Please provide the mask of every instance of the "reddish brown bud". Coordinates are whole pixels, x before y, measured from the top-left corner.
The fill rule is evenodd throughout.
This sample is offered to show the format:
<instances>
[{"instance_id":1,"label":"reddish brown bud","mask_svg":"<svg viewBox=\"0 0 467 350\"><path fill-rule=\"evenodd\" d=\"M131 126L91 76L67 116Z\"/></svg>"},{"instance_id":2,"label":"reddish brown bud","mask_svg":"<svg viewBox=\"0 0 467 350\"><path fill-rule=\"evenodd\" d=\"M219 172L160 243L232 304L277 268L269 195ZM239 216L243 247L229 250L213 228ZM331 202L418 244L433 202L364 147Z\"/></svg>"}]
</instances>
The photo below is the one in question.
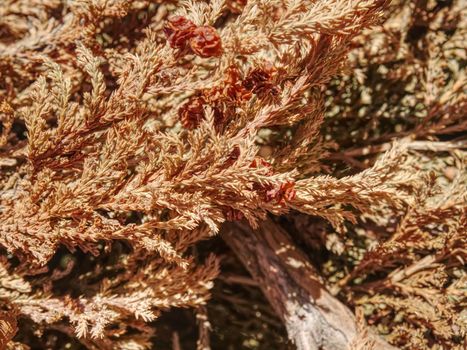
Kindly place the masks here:
<instances>
[{"instance_id":1,"label":"reddish brown bud","mask_svg":"<svg viewBox=\"0 0 467 350\"><path fill-rule=\"evenodd\" d=\"M256 157L252 162L250 165L251 168L266 168L267 170L267 175L272 175L273 173L272 167L270 163L266 161L262 158L260 157Z\"/></svg>"},{"instance_id":2,"label":"reddish brown bud","mask_svg":"<svg viewBox=\"0 0 467 350\"><path fill-rule=\"evenodd\" d=\"M204 118L204 109L203 107L205 103L204 99L201 97L194 97L184 104L180 108L178 112L180 121L185 128L189 129L193 129L197 127Z\"/></svg>"},{"instance_id":3,"label":"reddish brown bud","mask_svg":"<svg viewBox=\"0 0 467 350\"><path fill-rule=\"evenodd\" d=\"M243 82L243 85L245 88L253 93L260 95L268 92L275 94L278 92L273 83L273 76L275 72L275 68L270 64L266 64L261 68L257 68L251 71Z\"/></svg>"},{"instance_id":4,"label":"reddish brown bud","mask_svg":"<svg viewBox=\"0 0 467 350\"><path fill-rule=\"evenodd\" d=\"M222 83L218 86L208 89L203 92L205 97L208 101L217 102L221 102L226 105L230 107L235 107L239 102L247 100L251 97L251 93L243 87L240 79L238 69L232 66L226 69L226 77Z\"/></svg>"},{"instance_id":5,"label":"reddish brown bud","mask_svg":"<svg viewBox=\"0 0 467 350\"><path fill-rule=\"evenodd\" d=\"M181 16L174 16L169 18L165 27L164 28L164 32L171 47L174 48L178 48L182 49L186 47L188 40L192 37L195 30L196 26L193 22Z\"/></svg>"},{"instance_id":6,"label":"reddish brown bud","mask_svg":"<svg viewBox=\"0 0 467 350\"><path fill-rule=\"evenodd\" d=\"M294 188L295 184L295 182L291 181L287 181L287 182L280 184L279 188L275 188L267 190L266 193L266 201L269 202L275 199L277 203L284 204L288 201L292 201L295 197L296 196L296 192Z\"/></svg>"},{"instance_id":7,"label":"reddish brown bud","mask_svg":"<svg viewBox=\"0 0 467 350\"><path fill-rule=\"evenodd\" d=\"M222 51L221 40L217 32L213 27L209 26L202 26L195 29L192 36L190 40L190 45L194 53L202 57L206 57L219 56Z\"/></svg>"},{"instance_id":8,"label":"reddish brown bud","mask_svg":"<svg viewBox=\"0 0 467 350\"><path fill-rule=\"evenodd\" d=\"M235 67L230 67L227 71L227 75L225 93L228 98L232 101L238 102L248 100L251 98L251 92L246 89L245 88L240 80L238 69Z\"/></svg>"},{"instance_id":9,"label":"reddish brown bud","mask_svg":"<svg viewBox=\"0 0 467 350\"><path fill-rule=\"evenodd\" d=\"M282 183L279 190L281 195L281 200L284 201L292 201L296 196L296 190L294 189L295 183L296 182L290 181L285 182L287 183Z\"/></svg>"}]
</instances>

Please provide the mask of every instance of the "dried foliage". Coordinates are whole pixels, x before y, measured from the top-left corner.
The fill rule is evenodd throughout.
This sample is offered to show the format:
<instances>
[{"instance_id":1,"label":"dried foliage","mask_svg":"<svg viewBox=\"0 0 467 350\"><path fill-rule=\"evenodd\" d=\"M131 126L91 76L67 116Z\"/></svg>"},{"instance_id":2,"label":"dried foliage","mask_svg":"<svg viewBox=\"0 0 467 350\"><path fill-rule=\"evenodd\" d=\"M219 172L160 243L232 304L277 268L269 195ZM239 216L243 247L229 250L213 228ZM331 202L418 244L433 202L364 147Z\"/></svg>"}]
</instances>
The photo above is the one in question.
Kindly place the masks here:
<instances>
[{"instance_id":1,"label":"dried foliage","mask_svg":"<svg viewBox=\"0 0 467 350\"><path fill-rule=\"evenodd\" d=\"M466 307L466 209L465 132L467 128L465 78L466 9L463 0L402 2L342 0L248 0L178 1L136 0L2 0L0 7L0 243L2 248L0 266L0 345L14 349L35 346L60 349L69 343L91 349L150 349L157 345L156 317L172 308L193 307L197 311L198 349L210 348L209 305L204 307L219 271L219 259L198 243L218 233L224 221L246 220L254 228L269 215L282 217L311 251L318 250L328 259L314 259L331 289L361 314L393 344L406 349L462 349L467 335ZM361 342L354 341L353 348L373 348L361 316ZM178 332L173 333L172 348L181 348Z\"/></svg>"}]
</instances>

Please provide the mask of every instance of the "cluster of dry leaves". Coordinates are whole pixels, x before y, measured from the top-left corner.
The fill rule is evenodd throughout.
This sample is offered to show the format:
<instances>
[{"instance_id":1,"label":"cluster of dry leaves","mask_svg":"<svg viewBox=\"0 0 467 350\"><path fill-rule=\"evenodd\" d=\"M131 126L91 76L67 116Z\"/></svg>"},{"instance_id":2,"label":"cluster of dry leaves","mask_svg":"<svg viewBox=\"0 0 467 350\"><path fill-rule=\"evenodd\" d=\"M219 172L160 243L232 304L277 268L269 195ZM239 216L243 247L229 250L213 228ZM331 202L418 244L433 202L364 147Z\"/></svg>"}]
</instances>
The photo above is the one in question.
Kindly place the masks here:
<instances>
[{"instance_id":1,"label":"cluster of dry leaves","mask_svg":"<svg viewBox=\"0 0 467 350\"><path fill-rule=\"evenodd\" d=\"M246 220L253 227L270 215L286 215L304 235L319 235L310 222L318 217L327 222L318 244L346 262L342 268L332 263L321 267L330 289L362 313L392 343L405 349L462 349L467 335L466 294L466 211L465 132L467 128L465 77L466 8L464 1L396 1L390 5L385 0L251 0L173 1L143 0L3 0L0 5L0 298L2 302L0 345L10 349L28 349L34 341L59 350L63 344L54 344L47 335L59 333L89 349L152 349L155 329L150 324L164 309L203 306L219 270L219 260L208 252L198 252L194 244L215 235L225 221ZM200 337L199 349L207 347Z\"/></svg>"}]
</instances>

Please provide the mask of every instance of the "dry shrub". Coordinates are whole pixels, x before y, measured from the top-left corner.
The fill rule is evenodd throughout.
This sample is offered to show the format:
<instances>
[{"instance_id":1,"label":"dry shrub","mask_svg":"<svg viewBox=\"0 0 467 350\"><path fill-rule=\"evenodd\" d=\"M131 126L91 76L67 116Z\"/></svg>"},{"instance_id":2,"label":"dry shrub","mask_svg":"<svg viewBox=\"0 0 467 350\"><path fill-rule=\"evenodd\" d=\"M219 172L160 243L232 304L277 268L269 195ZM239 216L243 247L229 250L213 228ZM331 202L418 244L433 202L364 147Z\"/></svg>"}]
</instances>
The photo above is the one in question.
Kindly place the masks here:
<instances>
[{"instance_id":1,"label":"dry shrub","mask_svg":"<svg viewBox=\"0 0 467 350\"><path fill-rule=\"evenodd\" d=\"M330 288L365 316L392 343L406 349L462 348L467 331L465 308L466 209L465 134L466 128L465 59L466 19L463 1L424 1L402 2L338 0L329 1L235 0L192 1L122 0L4 0L0 5L0 242L1 246L0 297L3 303L1 343L16 337L6 346L24 349L36 342L57 349L69 342L91 349L148 349L153 346L155 330L152 323L164 309L183 307L197 307L200 331L199 348L210 347L205 304L219 269L218 258L206 251L198 252L195 244L216 234L224 221L247 220L253 228L268 215L283 216L306 234L314 227L309 220L319 220L324 228L317 245L332 258L320 266Z\"/></svg>"}]
</instances>

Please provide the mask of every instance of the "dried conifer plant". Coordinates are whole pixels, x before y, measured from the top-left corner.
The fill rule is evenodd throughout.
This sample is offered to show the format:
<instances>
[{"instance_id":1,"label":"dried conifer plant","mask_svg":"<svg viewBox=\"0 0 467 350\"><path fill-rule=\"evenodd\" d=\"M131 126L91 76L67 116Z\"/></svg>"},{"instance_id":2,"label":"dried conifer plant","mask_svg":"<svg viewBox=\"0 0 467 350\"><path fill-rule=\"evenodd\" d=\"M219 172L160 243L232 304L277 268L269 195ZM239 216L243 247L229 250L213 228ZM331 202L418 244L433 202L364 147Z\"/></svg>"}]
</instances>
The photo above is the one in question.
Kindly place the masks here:
<instances>
[{"instance_id":1,"label":"dried conifer plant","mask_svg":"<svg viewBox=\"0 0 467 350\"><path fill-rule=\"evenodd\" d=\"M466 184L465 157L467 121L465 61L466 9L465 1L305 0L214 0L210 1L108 0L2 0L0 10L0 349L156 349L209 348L286 349L463 349L467 338L466 289ZM256 321L283 324L287 337L252 334L251 328L227 324L217 311L222 303L243 302L240 296L222 294L233 284L232 294L258 296L261 289L269 305L256 298L247 302L263 308ZM164 330L170 329L171 345L164 343ZM176 323L186 321L185 334ZM276 321L262 317L275 312ZM224 334L237 333L235 341Z\"/></svg>"}]
</instances>

